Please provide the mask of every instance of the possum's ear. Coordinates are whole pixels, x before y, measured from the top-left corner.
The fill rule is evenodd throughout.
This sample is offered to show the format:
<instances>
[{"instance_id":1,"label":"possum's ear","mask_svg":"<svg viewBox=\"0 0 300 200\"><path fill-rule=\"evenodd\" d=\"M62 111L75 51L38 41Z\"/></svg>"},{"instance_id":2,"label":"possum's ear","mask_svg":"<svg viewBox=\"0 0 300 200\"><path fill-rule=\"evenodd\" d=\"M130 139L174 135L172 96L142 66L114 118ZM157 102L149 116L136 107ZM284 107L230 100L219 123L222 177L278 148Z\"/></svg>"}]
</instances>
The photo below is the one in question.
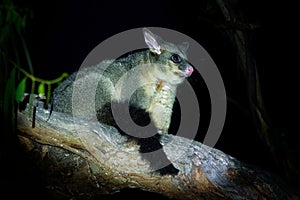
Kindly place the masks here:
<instances>
[{"instance_id":1,"label":"possum's ear","mask_svg":"<svg viewBox=\"0 0 300 200\"><path fill-rule=\"evenodd\" d=\"M182 44L178 45L179 50L183 53L186 54L189 47L189 43L187 42L183 42Z\"/></svg>"},{"instance_id":2,"label":"possum's ear","mask_svg":"<svg viewBox=\"0 0 300 200\"><path fill-rule=\"evenodd\" d=\"M160 53L161 55L161 47L159 43L159 37L154 34L149 30L146 28L143 29L144 37L145 41L150 50L151 51L159 55Z\"/></svg>"}]
</instances>

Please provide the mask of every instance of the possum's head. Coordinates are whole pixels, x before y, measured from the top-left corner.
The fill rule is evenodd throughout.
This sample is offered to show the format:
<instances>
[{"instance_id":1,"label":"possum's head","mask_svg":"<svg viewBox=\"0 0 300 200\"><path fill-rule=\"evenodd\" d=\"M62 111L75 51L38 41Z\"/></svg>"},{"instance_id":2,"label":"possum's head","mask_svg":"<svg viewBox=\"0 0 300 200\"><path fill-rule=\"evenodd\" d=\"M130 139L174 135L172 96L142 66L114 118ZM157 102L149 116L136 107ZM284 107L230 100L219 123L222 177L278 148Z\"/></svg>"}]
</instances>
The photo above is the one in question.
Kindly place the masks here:
<instances>
[{"instance_id":1,"label":"possum's head","mask_svg":"<svg viewBox=\"0 0 300 200\"><path fill-rule=\"evenodd\" d=\"M185 43L178 45L164 41L158 36L149 31L148 29L144 28L144 39L150 50L153 63L152 67L156 67L155 75L159 79L163 81L167 82L171 84L180 84L183 80L191 75L194 69L190 64L187 59L187 55L188 43Z\"/></svg>"}]
</instances>

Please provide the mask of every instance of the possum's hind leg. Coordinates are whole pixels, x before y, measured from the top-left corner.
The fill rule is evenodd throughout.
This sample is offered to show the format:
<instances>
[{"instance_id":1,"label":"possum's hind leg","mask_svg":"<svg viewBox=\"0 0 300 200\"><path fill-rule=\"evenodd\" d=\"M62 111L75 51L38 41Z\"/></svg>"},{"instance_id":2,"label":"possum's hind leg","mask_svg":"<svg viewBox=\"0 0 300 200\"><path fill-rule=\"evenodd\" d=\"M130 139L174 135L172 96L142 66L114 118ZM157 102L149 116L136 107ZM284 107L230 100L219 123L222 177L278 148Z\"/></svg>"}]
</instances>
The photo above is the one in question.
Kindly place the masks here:
<instances>
[{"instance_id":1,"label":"possum's hind leg","mask_svg":"<svg viewBox=\"0 0 300 200\"><path fill-rule=\"evenodd\" d=\"M155 133L156 129L154 126L148 130L143 133L147 135L147 131L150 131L149 135L153 135L145 138L141 138L133 137L133 140L136 140L140 146L140 151L142 158L148 161L149 161L150 167L152 169L157 172L158 172L162 175L166 175L168 174L173 175L177 175L179 170L174 167L167 157L160 142L160 136L157 132L154 136L152 133ZM144 110L131 106L129 109L130 114L132 119L137 125L142 126L147 126L151 121L149 114Z\"/></svg>"},{"instance_id":2,"label":"possum's hind leg","mask_svg":"<svg viewBox=\"0 0 300 200\"><path fill-rule=\"evenodd\" d=\"M145 129L143 133L145 136L150 135L152 136L146 137L147 138L130 137L137 141L140 146L140 151L142 158L148 161L149 161L150 167L152 169L155 171L160 173L160 175L166 175L168 174L173 175L177 175L179 170L175 168L167 157L160 142L160 135L157 133L153 135L156 131L157 130L153 124L152 123L152 128L146 129ZM151 120L149 115L145 110L137 108L133 106L130 106L129 110L131 118L137 125L142 126L147 126L151 121ZM149 133L146 132L151 132Z\"/></svg>"}]
</instances>

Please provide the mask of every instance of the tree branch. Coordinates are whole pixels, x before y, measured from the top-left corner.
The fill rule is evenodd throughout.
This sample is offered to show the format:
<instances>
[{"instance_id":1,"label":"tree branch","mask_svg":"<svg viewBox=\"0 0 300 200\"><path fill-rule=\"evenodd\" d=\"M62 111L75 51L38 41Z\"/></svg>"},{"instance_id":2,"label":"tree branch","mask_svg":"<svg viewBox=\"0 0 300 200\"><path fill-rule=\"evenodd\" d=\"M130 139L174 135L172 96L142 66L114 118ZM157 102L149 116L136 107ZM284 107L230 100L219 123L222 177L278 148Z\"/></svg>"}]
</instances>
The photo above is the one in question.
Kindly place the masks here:
<instances>
[{"instance_id":1,"label":"tree branch","mask_svg":"<svg viewBox=\"0 0 300 200\"><path fill-rule=\"evenodd\" d=\"M282 135L273 125L266 110L260 83L258 71L258 65L255 57L252 52L253 51L251 43L253 42L253 29L242 29L238 27L235 29L223 29L235 47L239 67L243 73L244 77L247 82L248 97L249 103L249 109L252 115L253 122L261 139L267 146L273 157L273 159L277 166L281 171L284 176L287 176L287 179L291 180L295 183L297 183L299 178L299 171L296 166L297 166L298 158L294 158L290 156L286 147L290 147L286 139L282 137ZM243 19L242 14L238 9L237 11L229 0L216 0L217 3L225 21L234 27L237 24L246 24Z\"/></svg>"},{"instance_id":2,"label":"tree branch","mask_svg":"<svg viewBox=\"0 0 300 200\"><path fill-rule=\"evenodd\" d=\"M89 199L107 194L112 194L119 191L123 188L138 188L142 190L158 193L176 199L296 199L295 195L289 191L280 180L262 170L249 166L222 152L195 141L172 135L162 135L162 144L167 155L175 167L180 170L178 175L174 176L167 175L163 176L151 171L147 162L141 158L138 145L129 141L112 127L104 125L98 122L93 122L74 118L65 114L53 112L51 118L47 121L49 113L42 109L37 108L35 128L31 127L31 120L26 112L18 112L18 123L19 139L31 156L45 177L45 187L55 196L78 199Z\"/></svg>"}]
</instances>

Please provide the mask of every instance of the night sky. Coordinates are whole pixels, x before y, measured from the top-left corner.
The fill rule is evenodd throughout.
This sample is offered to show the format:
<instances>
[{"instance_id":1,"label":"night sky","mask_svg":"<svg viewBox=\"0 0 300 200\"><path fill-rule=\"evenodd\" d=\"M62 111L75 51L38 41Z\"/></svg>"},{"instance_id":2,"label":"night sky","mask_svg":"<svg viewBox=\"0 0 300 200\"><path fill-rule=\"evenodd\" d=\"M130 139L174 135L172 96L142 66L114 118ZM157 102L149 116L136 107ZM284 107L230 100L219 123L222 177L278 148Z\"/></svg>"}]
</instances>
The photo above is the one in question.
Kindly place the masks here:
<instances>
[{"instance_id":1,"label":"night sky","mask_svg":"<svg viewBox=\"0 0 300 200\"><path fill-rule=\"evenodd\" d=\"M200 16L205 16L201 9L202 4L197 5L194 1L128 1L98 1L94 0L80 1L65 0L61 1L20 1L20 4L33 10L33 18L27 21L25 35L32 61L35 75L45 79L54 79L64 72L70 73L77 70L90 51L104 40L116 34L133 28L146 27L162 27L176 30L191 37L202 45L211 56L217 65L224 80L226 90L230 96L238 101L244 101L245 92L243 86L235 59L236 53L226 37L222 32L215 29L208 23L202 20ZM298 104L295 97L299 91L298 86L298 80L296 70L299 66L299 62L294 63L296 50L291 47L299 48L296 42L296 28L299 24L294 16L295 12L292 5L269 1L247 0L237 5L247 17L250 23L258 24L260 28L255 31L253 45L258 64L258 70L262 87L262 93L270 119L276 130L285 133L291 141L290 145L297 145L295 134L299 132L296 126L298 117ZM228 103L228 109L226 121L223 133L216 147L221 150L245 162L276 172L271 156L257 134L250 117L239 110L232 104Z\"/></svg>"}]
</instances>

